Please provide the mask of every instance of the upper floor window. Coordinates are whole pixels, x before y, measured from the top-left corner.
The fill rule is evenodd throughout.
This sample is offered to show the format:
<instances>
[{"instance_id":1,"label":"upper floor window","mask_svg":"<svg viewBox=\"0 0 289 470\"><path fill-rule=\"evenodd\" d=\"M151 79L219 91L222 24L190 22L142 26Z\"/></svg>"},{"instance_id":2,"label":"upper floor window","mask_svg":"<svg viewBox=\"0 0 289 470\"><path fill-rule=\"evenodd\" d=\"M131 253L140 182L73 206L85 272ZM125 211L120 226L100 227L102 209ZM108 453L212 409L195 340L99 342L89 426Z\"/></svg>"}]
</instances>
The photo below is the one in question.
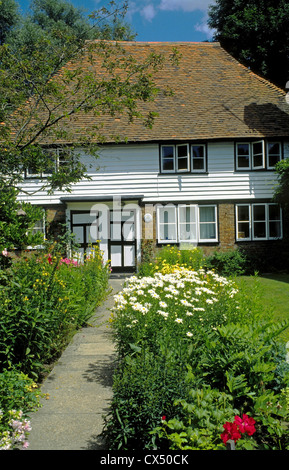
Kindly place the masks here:
<instances>
[{"instance_id":1,"label":"upper floor window","mask_svg":"<svg viewBox=\"0 0 289 470\"><path fill-rule=\"evenodd\" d=\"M261 141L247 142L236 142L236 169L241 171L266 169L273 170L275 166L282 158L282 147L280 142L274 141L269 141L259 140Z\"/></svg>"},{"instance_id":2,"label":"upper floor window","mask_svg":"<svg viewBox=\"0 0 289 470\"><path fill-rule=\"evenodd\" d=\"M161 145L160 155L161 161L161 165L160 163L162 173L172 173L195 172L206 172L206 146L203 144L186 144L166 145Z\"/></svg>"},{"instance_id":3,"label":"upper floor window","mask_svg":"<svg viewBox=\"0 0 289 470\"><path fill-rule=\"evenodd\" d=\"M60 148L52 149L43 149L42 152L46 159L46 164L43 165L43 170L39 172L36 168L37 167L32 165L25 169L25 178L44 178L50 176L53 172L57 171L61 168L66 168L64 167L71 164L71 153L70 149Z\"/></svg>"}]
</instances>

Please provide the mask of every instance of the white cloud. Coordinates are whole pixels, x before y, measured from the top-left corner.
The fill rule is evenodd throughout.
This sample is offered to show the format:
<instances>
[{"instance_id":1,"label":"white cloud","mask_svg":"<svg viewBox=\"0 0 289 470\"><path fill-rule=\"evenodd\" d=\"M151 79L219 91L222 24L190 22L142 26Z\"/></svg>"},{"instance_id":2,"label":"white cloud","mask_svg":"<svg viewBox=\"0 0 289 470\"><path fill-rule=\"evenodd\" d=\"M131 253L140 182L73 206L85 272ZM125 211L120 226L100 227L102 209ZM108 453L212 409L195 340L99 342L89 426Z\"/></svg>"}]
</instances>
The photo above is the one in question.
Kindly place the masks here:
<instances>
[{"instance_id":1,"label":"white cloud","mask_svg":"<svg viewBox=\"0 0 289 470\"><path fill-rule=\"evenodd\" d=\"M210 40L212 39L215 32L215 30L210 28L208 25L208 15L206 15L202 18L201 22L197 23L194 27L195 30L205 34L208 40Z\"/></svg>"},{"instance_id":2,"label":"white cloud","mask_svg":"<svg viewBox=\"0 0 289 470\"><path fill-rule=\"evenodd\" d=\"M161 0L159 7L162 10L171 10L169 11L177 10L181 10L189 12L191 11L198 10L207 10L209 5L215 2L213 1L215 0Z\"/></svg>"},{"instance_id":3,"label":"white cloud","mask_svg":"<svg viewBox=\"0 0 289 470\"><path fill-rule=\"evenodd\" d=\"M140 12L141 14L146 20L151 21L156 16L157 12L153 5L151 4L147 4Z\"/></svg>"}]
</instances>

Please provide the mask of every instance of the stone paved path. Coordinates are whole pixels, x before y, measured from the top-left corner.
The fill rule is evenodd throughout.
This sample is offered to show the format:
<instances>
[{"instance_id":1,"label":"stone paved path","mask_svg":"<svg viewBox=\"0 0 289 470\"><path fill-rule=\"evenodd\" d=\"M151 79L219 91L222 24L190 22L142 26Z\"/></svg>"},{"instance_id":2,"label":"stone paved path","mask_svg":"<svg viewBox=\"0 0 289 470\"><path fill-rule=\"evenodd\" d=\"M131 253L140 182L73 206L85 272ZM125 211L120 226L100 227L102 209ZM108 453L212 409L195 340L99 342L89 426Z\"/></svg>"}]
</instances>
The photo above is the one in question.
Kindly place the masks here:
<instances>
[{"instance_id":1,"label":"stone paved path","mask_svg":"<svg viewBox=\"0 0 289 470\"><path fill-rule=\"evenodd\" d=\"M109 279L112 292L101 306L97 308L95 315L90 322L91 326L81 329L74 337L72 341L66 349L41 387L41 392L49 394L49 399L41 399L42 407L30 415L32 430L29 436L29 450L96 450L104 449L104 445L99 436L103 428L103 417L106 413L112 396L112 375L115 357L115 352L112 340L112 333L108 326L108 319L110 315L110 309L113 305L113 295L123 288L124 278Z\"/></svg>"}]
</instances>

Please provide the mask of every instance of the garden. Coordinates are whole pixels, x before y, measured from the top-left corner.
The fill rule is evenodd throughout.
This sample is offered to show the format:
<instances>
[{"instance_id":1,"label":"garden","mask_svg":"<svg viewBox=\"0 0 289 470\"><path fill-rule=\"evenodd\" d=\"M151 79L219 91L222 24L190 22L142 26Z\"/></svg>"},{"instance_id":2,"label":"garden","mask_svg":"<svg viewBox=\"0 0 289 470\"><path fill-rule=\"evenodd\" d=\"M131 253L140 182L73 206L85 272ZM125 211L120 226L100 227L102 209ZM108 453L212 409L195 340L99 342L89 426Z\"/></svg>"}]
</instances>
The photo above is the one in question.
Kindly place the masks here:
<instances>
[{"instance_id":1,"label":"garden","mask_svg":"<svg viewBox=\"0 0 289 470\"><path fill-rule=\"evenodd\" d=\"M115 304L110 317L118 358L113 384L113 397L109 412L105 418L104 436L109 449L134 451L157 450L225 450L229 444L237 450L289 450L289 364L286 360L286 348L289 320L288 316L276 318L275 306L265 299L262 289L263 285L258 276L244 276L244 260L239 253L205 258L200 250L183 251L173 247L162 248L156 259L142 264L139 275L128 278L123 290L115 297ZM234 271L239 277L230 276Z\"/></svg>"},{"instance_id":2,"label":"garden","mask_svg":"<svg viewBox=\"0 0 289 470\"><path fill-rule=\"evenodd\" d=\"M78 329L87 325L97 306L104 298L107 292L109 273L109 266L103 264L102 255L97 246L92 248L91 255L81 262L65 257L62 246L54 244L41 251L27 251L17 258L11 260L6 251L2 252L2 267L0 271L0 382L0 451L18 448L25 448L29 445L28 436L31 429L29 418L31 413L39 408L41 395L38 384L42 381Z\"/></svg>"}]
</instances>

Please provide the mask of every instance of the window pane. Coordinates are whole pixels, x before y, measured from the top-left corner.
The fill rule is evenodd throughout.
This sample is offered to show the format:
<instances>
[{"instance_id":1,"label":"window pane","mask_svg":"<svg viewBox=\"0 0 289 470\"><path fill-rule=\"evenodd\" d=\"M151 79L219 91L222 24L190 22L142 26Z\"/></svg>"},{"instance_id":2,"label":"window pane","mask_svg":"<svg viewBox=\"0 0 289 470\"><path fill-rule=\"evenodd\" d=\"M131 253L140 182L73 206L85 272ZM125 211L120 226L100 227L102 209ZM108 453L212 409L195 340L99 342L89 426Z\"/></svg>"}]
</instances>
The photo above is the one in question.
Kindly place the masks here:
<instances>
[{"instance_id":1,"label":"window pane","mask_svg":"<svg viewBox=\"0 0 289 470\"><path fill-rule=\"evenodd\" d=\"M280 161L281 157L281 146L279 142L269 142L268 145L268 165L269 167L273 167Z\"/></svg>"},{"instance_id":2,"label":"window pane","mask_svg":"<svg viewBox=\"0 0 289 470\"><path fill-rule=\"evenodd\" d=\"M254 238L266 238L266 223L264 222L255 222L254 225Z\"/></svg>"},{"instance_id":3,"label":"window pane","mask_svg":"<svg viewBox=\"0 0 289 470\"><path fill-rule=\"evenodd\" d=\"M204 223L200 225L200 238L201 240L210 239L215 240L216 238L216 231L215 224L209 223L206 224Z\"/></svg>"},{"instance_id":4,"label":"window pane","mask_svg":"<svg viewBox=\"0 0 289 470\"><path fill-rule=\"evenodd\" d=\"M159 218L159 241L176 241L177 237L176 210L174 206L172 207L161 207L158 212Z\"/></svg>"},{"instance_id":5,"label":"window pane","mask_svg":"<svg viewBox=\"0 0 289 470\"><path fill-rule=\"evenodd\" d=\"M163 207L159 209L159 219L160 223L174 223L176 222L175 217L175 207Z\"/></svg>"},{"instance_id":6,"label":"window pane","mask_svg":"<svg viewBox=\"0 0 289 470\"><path fill-rule=\"evenodd\" d=\"M270 205L269 206L269 220L280 220L280 207L278 205L272 204Z\"/></svg>"},{"instance_id":7,"label":"window pane","mask_svg":"<svg viewBox=\"0 0 289 470\"><path fill-rule=\"evenodd\" d=\"M200 239L202 240L209 239L207 240L212 240L217 238L216 234L215 211L215 206L206 206L204 207L200 207L199 209L200 227Z\"/></svg>"},{"instance_id":8,"label":"window pane","mask_svg":"<svg viewBox=\"0 0 289 470\"><path fill-rule=\"evenodd\" d=\"M239 206L238 209L238 221L249 221L250 217L249 216L249 206Z\"/></svg>"},{"instance_id":9,"label":"window pane","mask_svg":"<svg viewBox=\"0 0 289 470\"><path fill-rule=\"evenodd\" d=\"M272 222L269 222L269 238L281 238L281 225L280 221L276 221Z\"/></svg>"},{"instance_id":10,"label":"window pane","mask_svg":"<svg viewBox=\"0 0 289 470\"><path fill-rule=\"evenodd\" d=\"M163 241L175 241L176 239L176 225L174 224L168 224L164 225L160 225L160 240Z\"/></svg>"},{"instance_id":11,"label":"window pane","mask_svg":"<svg viewBox=\"0 0 289 470\"><path fill-rule=\"evenodd\" d=\"M254 221L265 221L266 217L265 213L266 208L265 205L254 205L253 208L253 217Z\"/></svg>"},{"instance_id":12,"label":"window pane","mask_svg":"<svg viewBox=\"0 0 289 470\"><path fill-rule=\"evenodd\" d=\"M242 144L237 144L237 164L238 168L250 168L250 147L248 143L244 143Z\"/></svg>"},{"instance_id":13,"label":"window pane","mask_svg":"<svg viewBox=\"0 0 289 470\"><path fill-rule=\"evenodd\" d=\"M164 159L163 161L163 165L162 169L165 171L173 171L174 169L174 160L172 159Z\"/></svg>"},{"instance_id":14,"label":"window pane","mask_svg":"<svg viewBox=\"0 0 289 470\"><path fill-rule=\"evenodd\" d=\"M238 239L249 238L250 238L250 229L249 222L240 222L242 223L238 223Z\"/></svg>"},{"instance_id":15,"label":"window pane","mask_svg":"<svg viewBox=\"0 0 289 470\"><path fill-rule=\"evenodd\" d=\"M263 143L261 142L256 142L252 144L253 152L253 167L263 167Z\"/></svg>"},{"instance_id":16,"label":"window pane","mask_svg":"<svg viewBox=\"0 0 289 470\"><path fill-rule=\"evenodd\" d=\"M179 235L180 241L197 241L197 235L196 212L196 206L180 206L179 209L179 228L180 232Z\"/></svg>"},{"instance_id":17,"label":"window pane","mask_svg":"<svg viewBox=\"0 0 289 470\"><path fill-rule=\"evenodd\" d=\"M178 145L177 148L177 170L188 170L188 146L186 145Z\"/></svg>"},{"instance_id":18,"label":"window pane","mask_svg":"<svg viewBox=\"0 0 289 470\"><path fill-rule=\"evenodd\" d=\"M196 145L192 146L192 169L195 170L204 170L205 168L205 150L203 145L199 145L195 146Z\"/></svg>"},{"instance_id":19,"label":"window pane","mask_svg":"<svg viewBox=\"0 0 289 470\"><path fill-rule=\"evenodd\" d=\"M200 222L215 222L215 207L213 206L208 206L204 207L200 207L199 209L200 217Z\"/></svg>"},{"instance_id":20,"label":"window pane","mask_svg":"<svg viewBox=\"0 0 289 470\"><path fill-rule=\"evenodd\" d=\"M162 166L162 170L165 171L174 171L174 147L172 146L163 146L161 150Z\"/></svg>"}]
</instances>

